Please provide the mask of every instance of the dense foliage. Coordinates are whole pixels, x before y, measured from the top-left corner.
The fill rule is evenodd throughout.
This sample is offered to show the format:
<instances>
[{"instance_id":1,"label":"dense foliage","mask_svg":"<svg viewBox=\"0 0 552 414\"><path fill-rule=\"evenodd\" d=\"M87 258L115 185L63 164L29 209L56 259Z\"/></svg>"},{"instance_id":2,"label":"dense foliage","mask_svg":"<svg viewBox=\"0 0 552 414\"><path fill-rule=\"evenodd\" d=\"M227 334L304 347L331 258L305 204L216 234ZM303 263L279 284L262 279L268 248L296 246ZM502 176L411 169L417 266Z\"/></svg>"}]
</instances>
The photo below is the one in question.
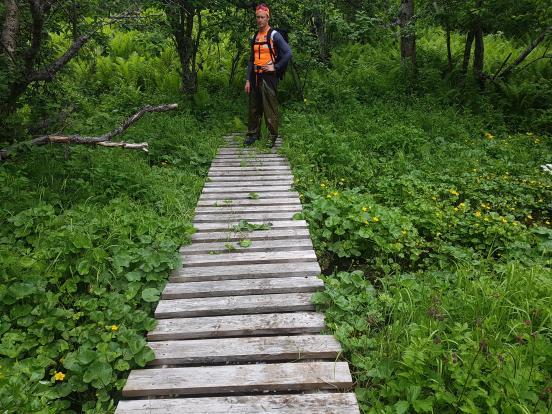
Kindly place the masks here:
<instances>
[{"instance_id":1,"label":"dense foliage","mask_svg":"<svg viewBox=\"0 0 552 414\"><path fill-rule=\"evenodd\" d=\"M327 316L328 326L343 345L357 381L356 392L365 413L437 412L442 413L546 413L552 405L551 342L552 176L543 172L539 165L552 162L552 73L545 36L529 57L506 76L500 75L546 27L550 10L548 2L417 2L419 16L402 29L416 33L417 68L402 65L394 19L401 2L320 1L304 2L274 0L274 26L289 28L295 59L282 86L284 151L291 161L327 287L316 299ZM152 311L170 271L179 265L177 247L189 240L193 211L209 164L224 132L244 129L245 102L240 95L252 21L247 2L149 1L150 9L136 10L134 1L118 1L106 9L98 2L71 2L71 8L20 9L21 32L7 31L0 54L1 139L8 145L48 131L100 136L144 104L179 103L179 111L146 116L131 128L124 139L151 144L149 153L75 146L18 146L11 159L0 163L0 412L112 412L129 369L145 365L152 357L143 336L153 326ZM475 80L462 59L470 33L484 33L485 56ZM51 79L31 80L72 47L76 39L92 30L85 44ZM32 22L42 22L39 44L22 79L20 69L32 50ZM131 9L132 13L117 24L107 19ZM14 1L0 4L3 22ZM192 19L174 19L181 11ZM447 40L453 53L447 57Z\"/></svg>"}]
</instances>

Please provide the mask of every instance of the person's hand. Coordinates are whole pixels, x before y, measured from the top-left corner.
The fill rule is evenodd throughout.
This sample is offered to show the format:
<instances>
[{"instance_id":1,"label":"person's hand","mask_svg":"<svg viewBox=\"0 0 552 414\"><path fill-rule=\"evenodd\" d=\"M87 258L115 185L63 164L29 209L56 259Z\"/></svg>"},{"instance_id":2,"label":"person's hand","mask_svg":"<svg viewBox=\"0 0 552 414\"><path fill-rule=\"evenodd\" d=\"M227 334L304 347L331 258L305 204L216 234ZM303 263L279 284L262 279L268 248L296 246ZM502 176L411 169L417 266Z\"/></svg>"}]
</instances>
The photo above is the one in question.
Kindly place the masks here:
<instances>
[{"instance_id":1,"label":"person's hand","mask_svg":"<svg viewBox=\"0 0 552 414\"><path fill-rule=\"evenodd\" d=\"M275 65L273 64L269 64L262 66L262 68L263 72L275 72Z\"/></svg>"},{"instance_id":2,"label":"person's hand","mask_svg":"<svg viewBox=\"0 0 552 414\"><path fill-rule=\"evenodd\" d=\"M249 94L251 90L251 87L250 82L248 79L245 84L245 88L244 89L247 95L248 94Z\"/></svg>"}]
</instances>

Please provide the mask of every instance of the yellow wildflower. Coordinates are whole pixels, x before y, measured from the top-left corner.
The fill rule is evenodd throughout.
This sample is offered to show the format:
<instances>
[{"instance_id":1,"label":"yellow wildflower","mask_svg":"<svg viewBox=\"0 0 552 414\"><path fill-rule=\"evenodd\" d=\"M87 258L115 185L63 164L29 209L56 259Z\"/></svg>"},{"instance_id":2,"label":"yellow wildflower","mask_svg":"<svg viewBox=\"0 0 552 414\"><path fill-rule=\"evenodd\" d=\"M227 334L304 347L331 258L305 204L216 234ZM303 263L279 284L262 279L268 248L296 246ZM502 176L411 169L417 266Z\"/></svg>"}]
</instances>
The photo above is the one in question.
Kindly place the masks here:
<instances>
[{"instance_id":1,"label":"yellow wildflower","mask_svg":"<svg viewBox=\"0 0 552 414\"><path fill-rule=\"evenodd\" d=\"M459 210L458 207L454 207L453 211L454 210L456 212Z\"/></svg>"},{"instance_id":2,"label":"yellow wildflower","mask_svg":"<svg viewBox=\"0 0 552 414\"><path fill-rule=\"evenodd\" d=\"M494 139L494 135L492 133L488 132L486 134L485 132L485 137L490 140Z\"/></svg>"},{"instance_id":3,"label":"yellow wildflower","mask_svg":"<svg viewBox=\"0 0 552 414\"><path fill-rule=\"evenodd\" d=\"M436 198L438 197L434 196L433 195L432 200L436 201L438 199Z\"/></svg>"},{"instance_id":4,"label":"yellow wildflower","mask_svg":"<svg viewBox=\"0 0 552 414\"><path fill-rule=\"evenodd\" d=\"M373 222L378 222L381 220L376 216L375 215L372 219Z\"/></svg>"},{"instance_id":5,"label":"yellow wildflower","mask_svg":"<svg viewBox=\"0 0 552 414\"><path fill-rule=\"evenodd\" d=\"M63 381L65 377L65 374L62 372L57 372L56 370L54 377L56 381Z\"/></svg>"},{"instance_id":6,"label":"yellow wildflower","mask_svg":"<svg viewBox=\"0 0 552 414\"><path fill-rule=\"evenodd\" d=\"M368 225L370 223L366 220L365 219L364 224Z\"/></svg>"},{"instance_id":7,"label":"yellow wildflower","mask_svg":"<svg viewBox=\"0 0 552 414\"><path fill-rule=\"evenodd\" d=\"M327 186L323 183L321 183L320 186L321 188L325 188Z\"/></svg>"},{"instance_id":8,"label":"yellow wildflower","mask_svg":"<svg viewBox=\"0 0 552 414\"><path fill-rule=\"evenodd\" d=\"M491 220L487 217L484 217L484 221L488 222L489 221Z\"/></svg>"},{"instance_id":9,"label":"yellow wildflower","mask_svg":"<svg viewBox=\"0 0 552 414\"><path fill-rule=\"evenodd\" d=\"M332 197L331 194L326 194L328 195L325 197L330 198Z\"/></svg>"},{"instance_id":10,"label":"yellow wildflower","mask_svg":"<svg viewBox=\"0 0 552 414\"><path fill-rule=\"evenodd\" d=\"M112 325L111 327L111 331L114 332L118 330L119 329L117 325Z\"/></svg>"},{"instance_id":11,"label":"yellow wildflower","mask_svg":"<svg viewBox=\"0 0 552 414\"><path fill-rule=\"evenodd\" d=\"M507 220L504 218L501 219L502 223L507 223Z\"/></svg>"},{"instance_id":12,"label":"yellow wildflower","mask_svg":"<svg viewBox=\"0 0 552 414\"><path fill-rule=\"evenodd\" d=\"M451 189L450 188L449 193L453 195L458 196L459 194L455 189Z\"/></svg>"},{"instance_id":13,"label":"yellow wildflower","mask_svg":"<svg viewBox=\"0 0 552 414\"><path fill-rule=\"evenodd\" d=\"M481 212L479 211L477 211L473 214L477 217L481 217Z\"/></svg>"},{"instance_id":14,"label":"yellow wildflower","mask_svg":"<svg viewBox=\"0 0 552 414\"><path fill-rule=\"evenodd\" d=\"M528 214L527 217L528 219L532 220L533 218L531 214Z\"/></svg>"},{"instance_id":15,"label":"yellow wildflower","mask_svg":"<svg viewBox=\"0 0 552 414\"><path fill-rule=\"evenodd\" d=\"M544 222L548 225L549 225L552 223L548 220Z\"/></svg>"},{"instance_id":16,"label":"yellow wildflower","mask_svg":"<svg viewBox=\"0 0 552 414\"><path fill-rule=\"evenodd\" d=\"M408 232L406 230L402 230L402 234L405 235L407 235Z\"/></svg>"},{"instance_id":17,"label":"yellow wildflower","mask_svg":"<svg viewBox=\"0 0 552 414\"><path fill-rule=\"evenodd\" d=\"M368 210L368 208L366 207L362 207L362 211L365 212L369 211Z\"/></svg>"}]
</instances>

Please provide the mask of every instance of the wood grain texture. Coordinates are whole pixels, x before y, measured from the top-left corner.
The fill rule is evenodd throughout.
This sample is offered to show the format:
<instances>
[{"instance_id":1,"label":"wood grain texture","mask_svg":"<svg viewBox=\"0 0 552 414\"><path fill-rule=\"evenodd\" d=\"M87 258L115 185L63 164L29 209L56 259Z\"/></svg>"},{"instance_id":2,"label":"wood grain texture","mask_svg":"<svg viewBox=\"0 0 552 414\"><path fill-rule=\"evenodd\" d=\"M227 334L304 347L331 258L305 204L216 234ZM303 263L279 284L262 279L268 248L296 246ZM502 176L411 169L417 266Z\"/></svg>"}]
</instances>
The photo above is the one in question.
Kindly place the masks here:
<instances>
[{"instance_id":1,"label":"wood grain texture","mask_svg":"<svg viewBox=\"0 0 552 414\"><path fill-rule=\"evenodd\" d=\"M298 293L313 292L323 289L323 282L316 277L296 277L292 278L276 278L215 281L180 283L168 283L162 293L161 299L183 299L188 298L211 297L246 295L271 294L284 293Z\"/></svg>"},{"instance_id":2,"label":"wood grain texture","mask_svg":"<svg viewBox=\"0 0 552 414\"><path fill-rule=\"evenodd\" d=\"M155 359L149 362L148 366L169 365L214 364L237 363L268 361L296 361L312 359L326 359L335 360L341 352L341 347L332 335L296 335L294 336L279 336L211 339L202 339L152 342L148 344L155 354Z\"/></svg>"},{"instance_id":3,"label":"wood grain texture","mask_svg":"<svg viewBox=\"0 0 552 414\"><path fill-rule=\"evenodd\" d=\"M243 220L250 221L248 222L255 221L269 222L278 221L288 221L293 220L294 215L298 212L282 212L265 212L257 213L253 212L247 213L241 213L235 212L225 213L221 212L218 214L195 214L194 223L206 223L210 222L233 221L233 222Z\"/></svg>"},{"instance_id":4,"label":"wood grain texture","mask_svg":"<svg viewBox=\"0 0 552 414\"><path fill-rule=\"evenodd\" d=\"M269 222L260 220L250 220L249 223L254 224L270 224L270 228L275 230L280 229L285 229L308 228L307 224L305 220L286 220ZM194 224L194 228L198 231L236 231L239 220L231 221L215 223L198 223ZM251 232L245 232L248 233L254 233L255 231Z\"/></svg>"},{"instance_id":5,"label":"wood grain texture","mask_svg":"<svg viewBox=\"0 0 552 414\"><path fill-rule=\"evenodd\" d=\"M255 185L249 186L241 185L239 186L210 187L204 187L202 194L215 193L222 193L245 192L276 192L289 191L292 186L290 185Z\"/></svg>"},{"instance_id":6,"label":"wood grain texture","mask_svg":"<svg viewBox=\"0 0 552 414\"><path fill-rule=\"evenodd\" d=\"M130 374L122 393L124 397L130 397L160 395L192 395L255 392L270 391L296 391L326 389L333 390L345 390L351 388L352 380L347 363L341 362L306 362L302 363L284 363L197 367L133 370Z\"/></svg>"},{"instance_id":7,"label":"wood grain texture","mask_svg":"<svg viewBox=\"0 0 552 414\"><path fill-rule=\"evenodd\" d=\"M147 334L148 341L158 341L201 338L234 337L245 336L278 335L320 333L325 327L323 314L312 312L294 312L292 313L277 313L232 315L209 317L181 318L163 319L158 320L155 328Z\"/></svg>"},{"instance_id":8,"label":"wood grain texture","mask_svg":"<svg viewBox=\"0 0 552 414\"><path fill-rule=\"evenodd\" d=\"M262 187L271 186L287 186L291 187L293 183L293 180L289 178L276 178L269 180L268 179L262 180L255 179L254 177L242 177L242 179L238 181L229 181L215 180L205 183L204 188L220 187L225 188L230 188L242 186L264 186ZM269 176L271 178L275 176ZM279 177L285 177L284 175Z\"/></svg>"},{"instance_id":9,"label":"wood grain texture","mask_svg":"<svg viewBox=\"0 0 552 414\"><path fill-rule=\"evenodd\" d=\"M244 199L239 199L227 200L219 198L220 199L200 199L197 204L198 207L214 207L219 206L223 207L227 206L229 207L236 206L272 206L287 205L291 204L300 205L299 198L294 195L284 196L280 198L264 198L252 199L248 198Z\"/></svg>"},{"instance_id":10,"label":"wood grain texture","mask_svg":"<svg viewBox=\"0 0 552 414\"><path fill-rule=\"evenodd\" d=\"M277 175L261 175L257 176L253 175L241 176L229 176L223 175L210 177L206 184L213 184L219 182L241 182L246 180L250 180L258 182L270 181L279 180L293 180L293 176L289 174L281 174Z\"/></svg>"},{"instance_id":11,"label":"wood grain texture","mask_svg":"<svg viewBox=\"0 0 552 414\"><path fill-rule=\"evenodd\" d=\"M313 394L266 395L252 396L238 396L170 399L138 400L120 401L115 414L265 414L269 413L280 414L361 414L354 393L318 393Z\"/></svg>"},{"instance_id":12,"label":"wood grain texture","mask_svg":"<svg viewBox=\"0 0 552 414\"><path fill-rule=\"evenodd\" d=\"M300 263L282 263L275 266L272 264L240 265L230 265L222 268L219 266L184 268L174 271L169 280L176 283L198 281L240 279L269 278L317 276L322 272L317 262L302 262Z\"/></svg>"},{"instance_id":13,"label":"wood grain texture","mask_svg":"<svg viewBox=\"0 0 552 414\"><path fill-rule=\"evenodd\" d=\"M260 205L248 206L234 206L232 205L228 206L206 207L196 207L196 214L210 214L233 213L265 213L290 212L301 212L302 210L301 205L298 203L294 204L288 204L273 206L264 206Z\"/></svg>"},{"instance_id":14,"label":"wood grain texture","mask_svg":"<svg viewBox=\"0 0 552 414\"><path fill-rule=\"evenodd\" d=\"M245 234L241 240L247 240L251 243L249 247L241 247L240 243L227 242L199 243L194 243L180 249L180 253L189 254L232 253L245 252L255 252L262 251L266 252L275 251L308 250L313 250L312 242L308 238L288 240L251 240Z\"/></svg>"},{"instance_id":15,"label":"wood grain texture","mask_svg":"<svg viewBox=\"0 0 552 414\"><path fill-rule=\"evenodd\" d=\"M219 266L236 265L265 264L263 263L275 264L286 263L317 261L317 257L313 250L305 250L301 251L286 251L264 252L245 252L220 254L190 255L182 254L181 256L184 263L184 268L188 269L192 267L204 267Z\"/></svg>"},{"instance_id":16,"label":"wood grain texture","mask_svg":"<svg viewBox=\"0 0 552 414\"><path fill-rule=\"evenodd\" d=\"M306 311L311 311L315 309L311 301L312 293L294 293L288 294L252 295L185 299L161 300L158 304L155 313L155 317L159 319L182 317L211 316L245 314L283 312Z\"/></svg>"},{"instance_id":17,"label":"wood grain texture","mask_svg":"<svg viewBox=\"0 0 552 414\"><path fill-rule=\"evenodd\" d=\"M200 201L207 200L217 200L219 204L224 203L225 200L251 199L251 195L250 192L230 192L212 193L206 192L208 193L203 193L200 197ZM294 197L298 197L298 193L294 191L285 190L279 191L268 191L258 190L257 193L257 197L260 199L287 198Z\"/></svg>"},{"instance_id":18,"label":"wood grain texture","mask_svg":"<svg viewBox=\"0 0 552 414\"><path fill-rule=\"evenodd\" d=\"M194 243L215 242L235 242L246 238L252 241L261 240L283 240L309 238L309 233L307 228L298 228L296 229L285 229L249 232L245 234L234 232L197 232L192 235L192 240Z\"/></svg>"}]
</instances>

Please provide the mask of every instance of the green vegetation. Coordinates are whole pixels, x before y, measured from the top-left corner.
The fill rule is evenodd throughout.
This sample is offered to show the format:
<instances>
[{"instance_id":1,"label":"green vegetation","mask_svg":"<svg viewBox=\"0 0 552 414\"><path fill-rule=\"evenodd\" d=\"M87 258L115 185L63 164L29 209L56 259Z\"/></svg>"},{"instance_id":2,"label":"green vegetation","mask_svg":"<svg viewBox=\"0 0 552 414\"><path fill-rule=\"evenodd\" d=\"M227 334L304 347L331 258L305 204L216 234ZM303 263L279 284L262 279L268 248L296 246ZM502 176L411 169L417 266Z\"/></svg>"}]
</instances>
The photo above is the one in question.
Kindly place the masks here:
<instances>
[{"instance_id":1,"label":"green vegetation","mask_svg":"<svg viewBox=\"0 0 552 414\"><path fill-rule=\"evenodd\" d=\"M542 171L539 165L552 162L552 67L549 56L549 2L417 1L417 22L401 20L399 31L394 22L400 2L273 1L275 26L289 27L295 62L281 86L284 152L291 162L317 254L323 267L326 290L315 297L331 330L340 339L355 376L357 396L365 413L548 413L552 406L552 270L552 176ZM250 10L238 3L195 1L191 22L171 20L181 12L179 2L160 2L119 24L95 25L133 5L133 1L119 0L107 9L98 2L72 2L62 14L57 7L31 11L19 2L0 3L3 33L0 54L0 139L3 148L45 133L98 136L112 129L145 104L179 103L177 111L147 115L128 130L123 140L149 143L149 152L75 145L20 145L0 167L0 411L24 413L112 413L128 372L152 360L143 335L153 327L152 311L170 271L179 265L178 247L190 240L194 210L210 162L225 133L244 129L243 74L251 19ZM93 32L86 44L50 79L39 77L81 34ZM416 33L416 56L401 54L397 41ZM239 233L270 229L272 224L241 222L232 229ZM20 32L6 24L12 4L20 4ZM245 233L241 241L224 245L228 252L253 245ZM462 61L464 47L474 41L474 65ZM32 19L44 35L32 51ZM511 66L533 41L537 47L521 63ZM194 52L186 55L185 44L197 41ZM449 61L445 47L448 38L452 53ZM263 141L255 148L268 153ZM194 39L176 38L180 32Z\"/></svg>"}]
</instances>

